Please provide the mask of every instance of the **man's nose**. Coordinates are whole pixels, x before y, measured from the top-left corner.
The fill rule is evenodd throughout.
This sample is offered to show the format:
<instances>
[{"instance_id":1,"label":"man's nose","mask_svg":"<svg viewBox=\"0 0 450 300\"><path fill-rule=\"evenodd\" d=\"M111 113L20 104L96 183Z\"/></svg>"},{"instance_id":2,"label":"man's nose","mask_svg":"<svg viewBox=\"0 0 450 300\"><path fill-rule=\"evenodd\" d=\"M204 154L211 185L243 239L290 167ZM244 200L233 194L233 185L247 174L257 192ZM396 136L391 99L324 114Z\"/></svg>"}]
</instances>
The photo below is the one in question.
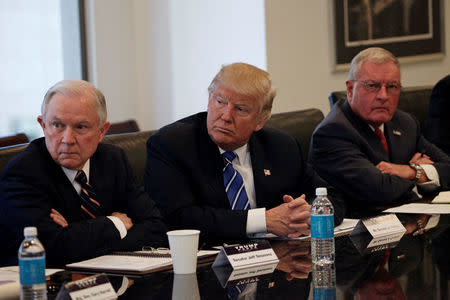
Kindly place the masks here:
<instances>
[{"instance_id":1,"label":"man's nose","mask_svg":"<svg viewBox=\"0 0 450 300\"><path fill-rule=\"evenodd\" d=\"M67 144L71 144L75 142L75 132L69 126L64 130L63 135L62 142Z\"/></svg>"},{"instance_id":2,"label":"man's nose","mask_svg":"<svg viewBox=\"0 0 450 300\"><path fill-rule=\"evenodd\" d=\"M389 99L388 98L388 93L386 87L386 86L387 85L383 84L380 89L377 93L377 98L383 100Z\"/></svg>"},{"instance_id":3,"label":"man's nose","mask_svg":"<svg viewBox=\"0 0 450 300\"><path fill-rule=\"evenodd\" d=\"M232 118L232 109L233 111L232 105L229 104L225 106L222 113L222 119L226 121L230 121Z\"/></svg>"}]
</instances>

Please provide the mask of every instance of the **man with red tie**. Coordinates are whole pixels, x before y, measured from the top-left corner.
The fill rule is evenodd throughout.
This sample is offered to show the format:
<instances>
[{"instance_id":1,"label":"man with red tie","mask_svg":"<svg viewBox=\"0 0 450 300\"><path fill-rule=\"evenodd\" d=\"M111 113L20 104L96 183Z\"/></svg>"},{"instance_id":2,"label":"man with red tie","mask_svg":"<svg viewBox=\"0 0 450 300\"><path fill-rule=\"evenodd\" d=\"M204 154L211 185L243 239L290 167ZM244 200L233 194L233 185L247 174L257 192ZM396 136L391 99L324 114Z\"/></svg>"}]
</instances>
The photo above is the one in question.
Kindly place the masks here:
<instances>
[{"instance_id":1,"label":"man with red tie","mask_svg":"<svg viewBox=\"0 0 450 300\"><path fill-rule=\"evenodd\" d=\"M118 147L101 142L110 125L107 121L106 103L103 94L90 83L80 80L64 80L51 87L44 97L38 121L43 130L45 137L32 141L27 148L8 163L0 178L0 224L1 234L0 265L17 264L17 251L23 236L23 228L27 226L37 226L38 235L46 250L48 265L59 265L100 255L115 250L139 250L145 245L157 246L166 244L166 228L155 204L137 183L133 172L123 151Z\"/></svg>"},{"instance_id":2,"label":"man with red tie","mask_svg":"<svg viewBox=\"0 0 450 300\"><path fill-rule=\"evenodd\" d=\"M347 100L337 102L332 110L316 129L313 134L309 159L317 173L337 188L345 195L348 211L367 212L371 206L390 205L418 200L417 188L424 194L450 188L450 160L448 156L422 136L418 122L410 115L397 109L401 87L401 75L398 61L392 53L381 48L369 48L356 55L352 61L346 85L347 89Z\"/></svg>"}]
</instances>

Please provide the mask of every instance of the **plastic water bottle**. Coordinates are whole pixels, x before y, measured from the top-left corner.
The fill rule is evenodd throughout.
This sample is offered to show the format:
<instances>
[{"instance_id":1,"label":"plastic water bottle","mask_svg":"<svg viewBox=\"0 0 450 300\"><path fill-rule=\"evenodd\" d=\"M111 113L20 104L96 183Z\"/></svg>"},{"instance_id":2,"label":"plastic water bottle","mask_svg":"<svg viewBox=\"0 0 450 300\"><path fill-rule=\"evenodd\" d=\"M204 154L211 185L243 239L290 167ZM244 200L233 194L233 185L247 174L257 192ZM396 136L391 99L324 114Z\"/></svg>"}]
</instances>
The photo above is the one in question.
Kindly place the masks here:
<instances>
[{"instance_id":1,"label":"plastic water bottle","mask_svg":"<svg viewBox=\"0 0 450 300\"><path fill-rule=\"evenodd\" d=\"M25 237L19 249L18 254L20 273L20 285L21 283L20 299L26 300L31 299L47 299L45 272L45 251L43 246L37 238L37 231L36 227L24 227L24 234Z\"/></svg>"},{"instance_id":2,"label":"plastic water bottle","mask_svg":"<svg viewBox=\"0 0 450 300\"><path fill-rule=\"evenodd\" d=\"M327 188L316 188L316 198L313 202L311 209L311 249L312 257L313 277L314 299L335 299L336 295L336 290L335 267L334 263L335 259L334 232L334 209L331 202L327 197Z\"/></svg>"}]
</instances>

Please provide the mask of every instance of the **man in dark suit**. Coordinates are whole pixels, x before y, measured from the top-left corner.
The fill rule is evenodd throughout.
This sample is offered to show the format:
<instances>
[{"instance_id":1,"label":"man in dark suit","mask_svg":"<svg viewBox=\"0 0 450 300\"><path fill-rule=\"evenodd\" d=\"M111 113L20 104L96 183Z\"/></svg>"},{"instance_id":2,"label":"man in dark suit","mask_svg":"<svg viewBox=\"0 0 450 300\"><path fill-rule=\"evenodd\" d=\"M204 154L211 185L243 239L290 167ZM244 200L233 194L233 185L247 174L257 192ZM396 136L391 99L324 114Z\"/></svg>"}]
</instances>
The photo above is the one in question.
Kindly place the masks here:
<instances>
[{"instance_id":1,"label":"man in dark suit","mask_svg":"<svg viewBox=\"0 0 450 300\"><path fill-rule=\"evenodd\" d=\"M449 116L450 110L450 75L448 75L441 79L433 88L431 94L428 110L427 118L425 125L424 135L428 140L436 145L450 156L450 120Z\"/></svg>"},{"instance_id":2,"label":"man in dark suit","mask_svg":"<svg viewBox=\"0 0 450 300\"><path fill-rule=\"evenodd\" d=\"M269 232L282 236L296 237L310 232L310 207L302 193L313 196L315 186L325 184L318 179L304 161L298 141L294 138L277 130L263 127L270 116L275 91L268 73L251 65L240 63L223 66L208 88L209 95L208 110L191 116L164 127L148 139L147 146L147 164L145 178L145 188L157 203L163 215L172 228L193 228L201 230L201 237L207 241L244 238L253 233ZM336 223L341 222L343 211L339 202L335 201Z\"/></svg>"},{"instance_id":3,"label":"man in dark suit","mask_svg":"<svg viewBox=\"0 0 450 300\"><path fill-rule=\"evenodd\" d=\"M106 106L103 94L88 82L77 80L66 80L55 84L45 95L41 110L43 114L37 118L46 137L33 140L27 148L8 163L0 178L0 191L1 265L17 264L17 251L23 238L23 228L27 226L37 226L38 236L46 250L48 265L58 265L97 256L113 250L139 250L144 245L162 245L166 243L166 228L155 204L137 183L133 172L122 149L112 145L100 143L110 124L106 120Z\"/></svg>"},{"instance_id":4,"label":"man in dark suit","mask_svg":"<svg viewBox=\"0 0 450 300\"><path fill-rule=\"evenodd\" d=\"M310 161L320 176L331 183L343 193L348 203L347 207L349 211L365 212L371 207L396 204L418 200L416 185L423 194L450 188L450 158L421 135L418 122L410 115L397 109L401 86L400 71L397 59L389 52L380 48L369 48L360 52L352 61L347 82L347 100L336 103L332 110L316 129L312 138L310 156Z\"/></svg>"}]
</instances>

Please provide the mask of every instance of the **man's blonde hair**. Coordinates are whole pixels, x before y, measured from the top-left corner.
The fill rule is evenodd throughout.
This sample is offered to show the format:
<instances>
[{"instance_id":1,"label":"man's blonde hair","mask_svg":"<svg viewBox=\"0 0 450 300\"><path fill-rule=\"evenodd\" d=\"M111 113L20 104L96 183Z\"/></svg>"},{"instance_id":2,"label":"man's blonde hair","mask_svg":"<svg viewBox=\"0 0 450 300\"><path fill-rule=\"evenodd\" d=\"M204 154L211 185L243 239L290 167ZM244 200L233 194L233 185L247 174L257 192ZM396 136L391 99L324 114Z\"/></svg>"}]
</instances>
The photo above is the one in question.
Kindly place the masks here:
<instances>
[{"instance_id":1,"label":"man's blonde hair","mask_svg":"<svg viewBox=\"0 0 450 300\"><path fill-rule=\"evenodd\" d=\"M261 105L260 112L260 116L267 119L270 117L273 101L276 94L276 89L272 84L271 77L269 73L252 65L244 63L232 63L234 64L224 65L212 81L208 88L209 95L213 94L216 89L221 85L239 94L250 97L253 97L260 100Z\"/></svg>"}]
</instances>

